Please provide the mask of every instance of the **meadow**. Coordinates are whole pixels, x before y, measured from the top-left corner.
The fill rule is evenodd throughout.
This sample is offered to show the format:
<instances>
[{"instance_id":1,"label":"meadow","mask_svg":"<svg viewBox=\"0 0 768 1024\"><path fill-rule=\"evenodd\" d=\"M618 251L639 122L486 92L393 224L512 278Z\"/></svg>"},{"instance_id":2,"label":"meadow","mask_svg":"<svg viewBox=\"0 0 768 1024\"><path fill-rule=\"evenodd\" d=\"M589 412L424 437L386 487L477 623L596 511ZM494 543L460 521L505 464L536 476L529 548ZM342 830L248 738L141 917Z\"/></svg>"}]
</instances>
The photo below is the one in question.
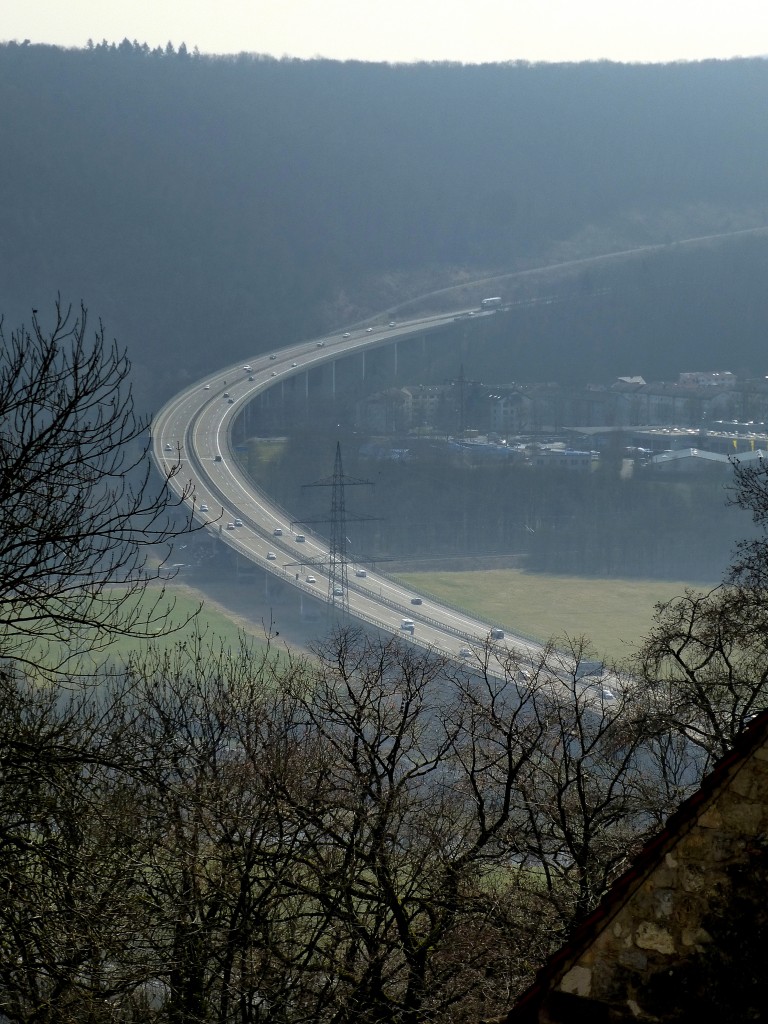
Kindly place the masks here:
<instances>
[{"instance_id":1,"label":"meadow","mask_svg":"<svg viewBox=\"0 0 768 1024\"><path fill-rule=\"evenodd\" d=\"M150 647L161 652L186 642L192 645L200 641L214 652L230 650L237 653L245 643L252 650L257 660L267 646L265 631L207 598L195 589L175 582L165 591L165 597L174 603L167 622L171 631L148 639L120 636L104 647L91 643L86 636L79 642L79 653L68 663L68 671L73 674L90 674L106 663L115 666L122 664L132 652L146 651ZM70 649L70 645L35 640L27 650L27 656L36 664L51 667L61 663L63 654ZM161 588L149 586L141 599L142 605L149 609L157 600ZM280 658L280 645L272 644L276 657ZM194 614L202 601L203 606L198 615ZM8 635L12 642L13 631L9 630Z\"/></svg>"},{"instance_id":2,"label":"meadow","mask_svg":"<svg viewBox=\"0 0 768 1024\"><path fill-rule=\"evenodd\" d=\"M543 642L553 637L589 637L598 654L610 660L621 660L632 655L651 628L655 604L681 595L688 584L674 581L582 578L529 574L519 570L498 570L461 572L427 572L399 574L398 578L418 592L466 610L488 621Z\"/></svg>"}]
</instances>

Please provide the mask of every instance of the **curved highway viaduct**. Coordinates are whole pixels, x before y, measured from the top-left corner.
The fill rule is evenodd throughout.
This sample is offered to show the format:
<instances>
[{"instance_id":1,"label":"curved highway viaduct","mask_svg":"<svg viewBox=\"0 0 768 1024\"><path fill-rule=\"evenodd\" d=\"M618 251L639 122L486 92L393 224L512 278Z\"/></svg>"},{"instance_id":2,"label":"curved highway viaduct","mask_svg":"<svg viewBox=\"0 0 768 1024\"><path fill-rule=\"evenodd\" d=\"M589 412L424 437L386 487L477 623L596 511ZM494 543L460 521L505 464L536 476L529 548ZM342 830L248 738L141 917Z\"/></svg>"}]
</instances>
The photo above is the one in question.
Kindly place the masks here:
<instances>
[{"instance_id":1,"label":"curved highway viaduct","mask_svg":"<svg viewBox=\"0 0 768 1024\"><path fill-rule=\"evenodd\" d=\"M266 572L316 598L328 577L320 573L319 564L328 561L328 547L309 533L301 549L304 564L318 563L318 585L309 584L287 568L298 561L290 513L279 508L247 479L234 460L231 441L233 422L248 403L291 381L294 388L303 380L305 395L309 393L310 372L324 367L331 372L330 389L334 391L336 368L341 358L359 353L365 374L365 353L389 345L396 365L400 345L424 338L471 311L463 308L443 314L416 318L383 327L372 320L347 332L326 335L284 348L272 355L256 355L246 367L228 367L179 393L159 411L152 428L152 456L163 475L180 459L180 470L169 483L180 491L185 480L192 480L194 514L204 522L209 518L202 506L225 509L224 522L242 520L242 527L221 530L221 540ZM488 624L431 601L414 608L410 603L413 593L383 574L372 573L349 581L348 601L350 614L381 629L400 634L402 618L412 618L416 625L413 641L455 655L466 643L485 644L489 636ZM650 245L573 260L467 283L467 287L483 286L491 293L528 283L539 286L562 279L563 275L608 263L640 257L668 248L664 245ZM742 236L767 234L768 227L759 227L678 240L675 247L708 245ZM523 657L540 655L542 646L516 635L507 640ZM450 287L417 300L446 298L456 290ZM533 297L521 303L540 301Z\"/></svg>"},{"instance_id":2,"label":"curved highway viaduct","mask_svg":"<svg viewBox=\"0 0 768 1024\"><path fill-rule=\"evenodd\" d=\"M401 344L413 344L468 313L467 309L383 326L361 327L342 333L333 333L252 358L246 365L229 366L185 389L162 408L152 423L152 457L164 476L180 457L182 465L169 484L179 491L190 479L194 487L193 510L199 521L218 520L219 508L224 508L223 520L211 527L240 556L307 595L322 599L327 580L328 545L308 531L298 548L290 513L278 507L240 471L231 446L233 425L248 403L289 382L309 390L309 372L322 366L330 373L330 388L335 386L335 366L341 358L389 346L395 361ZM486 644L490 625L426 598L420 606L410 604L414 593L382 573L369 571L365 578L350 577L347 597L350 615L380 629L402 635L401 624L404 617L415 621L413 641L457 656L463 646ZM522 656L536 657L542 648L523 637L509 638ZM312 567L318 581L314 585L293 571L298 560ZM238 519L243 523L232 530L226 527Z\"/></svg>"}]
</instances>

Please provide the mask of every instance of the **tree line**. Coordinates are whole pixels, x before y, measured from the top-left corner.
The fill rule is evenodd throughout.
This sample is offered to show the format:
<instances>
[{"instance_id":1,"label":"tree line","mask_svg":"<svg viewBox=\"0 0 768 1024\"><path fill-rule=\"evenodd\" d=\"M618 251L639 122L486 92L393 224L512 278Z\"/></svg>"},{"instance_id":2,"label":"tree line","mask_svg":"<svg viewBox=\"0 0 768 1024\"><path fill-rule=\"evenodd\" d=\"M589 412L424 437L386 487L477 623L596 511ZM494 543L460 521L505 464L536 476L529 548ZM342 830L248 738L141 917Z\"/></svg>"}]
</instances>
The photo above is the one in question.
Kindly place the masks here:
<instances>
[{"instance_id":1,"label":"tree line","mask_svg":"<svg viewBox=\"0 0 768 1024\"><path fill-rule=\"evenodd\" d=\"M470 669L349 629L328 636L309 660L189 646L131 659L118 671L69 696L4 671L1 692L0 872L6 897L0 910L0 1012L11 1021L392 1021L470 1021L507 1005L545 956L589 910L645 834L659 825L698 776L675 737L648 737L627 689L613 703L575 677L578 662L549 650L524 669L517 658L488 647L477 650Z\"/></svg>"}]
</instances>

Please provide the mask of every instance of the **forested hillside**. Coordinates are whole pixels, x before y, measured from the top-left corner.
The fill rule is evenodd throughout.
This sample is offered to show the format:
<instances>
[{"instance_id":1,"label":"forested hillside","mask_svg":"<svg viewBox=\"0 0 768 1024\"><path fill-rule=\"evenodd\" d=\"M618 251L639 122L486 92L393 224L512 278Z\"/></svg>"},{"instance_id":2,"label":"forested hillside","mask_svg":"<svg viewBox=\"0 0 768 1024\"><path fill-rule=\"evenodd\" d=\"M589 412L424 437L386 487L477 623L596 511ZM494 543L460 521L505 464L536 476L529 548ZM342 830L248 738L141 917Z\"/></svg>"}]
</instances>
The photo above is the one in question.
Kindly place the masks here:
<instances>
[{"instance_id":1,"label":"forested hillside","mask_svg":"<svg viewBox=\"0 0 768 1024\"><path fill-rule=\"evenodd\" d=\"M768 125L758 116L768 93L768 64L753 60L663 66L581 65L395 66L277 60L247 56L219 59L125 44L75 51L11 44L0 47L0 106L5 157L0 181L0 303L13 323L61 292L65 299L84 300L132 353L140 396L150 406L215 365L345 322L453 280L597 252L761 224L766 206ZM655 305L657 285L682 322L692 310L674 307L675 284L665 277L643 291L642 301ZM725 295L713 318L727 334L743 312ZM582 359L598 367L610 338L584 337ZM627 326L634 348L658 330L654 323ZM748 299L758 288L748 276L742 288ZM550 348L562 343L555 328L547 337ZM680 331L690 347L695 332Z\"/></svg>"}]
</instances>

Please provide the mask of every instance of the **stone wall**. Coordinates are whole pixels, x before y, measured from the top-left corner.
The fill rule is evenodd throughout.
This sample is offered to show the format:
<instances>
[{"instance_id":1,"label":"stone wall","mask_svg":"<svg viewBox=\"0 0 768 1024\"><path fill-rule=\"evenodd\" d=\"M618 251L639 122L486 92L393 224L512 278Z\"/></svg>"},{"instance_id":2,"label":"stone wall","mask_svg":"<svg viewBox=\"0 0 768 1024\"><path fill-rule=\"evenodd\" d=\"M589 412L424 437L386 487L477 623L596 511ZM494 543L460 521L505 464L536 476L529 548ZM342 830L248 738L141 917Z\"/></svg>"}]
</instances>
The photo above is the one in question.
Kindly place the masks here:
<instances>
[{"instance_id":1,"label":"stone wall","mask_svg":"<svg viewBox=\"0 0 768 1024\"><path fill-rule=\"evenodd\" d=\"M540 1022L613 1021L649 1021L716 1020L721 1023L763 1019L768 1001L768 902L768 750L764 744L730 769L713 792L674 835L661 836L656 862L625 886L614 908L608 899L605 919L589 946L564 966L560 977L538 1009Z\"/></svg>"}]
</instances>

